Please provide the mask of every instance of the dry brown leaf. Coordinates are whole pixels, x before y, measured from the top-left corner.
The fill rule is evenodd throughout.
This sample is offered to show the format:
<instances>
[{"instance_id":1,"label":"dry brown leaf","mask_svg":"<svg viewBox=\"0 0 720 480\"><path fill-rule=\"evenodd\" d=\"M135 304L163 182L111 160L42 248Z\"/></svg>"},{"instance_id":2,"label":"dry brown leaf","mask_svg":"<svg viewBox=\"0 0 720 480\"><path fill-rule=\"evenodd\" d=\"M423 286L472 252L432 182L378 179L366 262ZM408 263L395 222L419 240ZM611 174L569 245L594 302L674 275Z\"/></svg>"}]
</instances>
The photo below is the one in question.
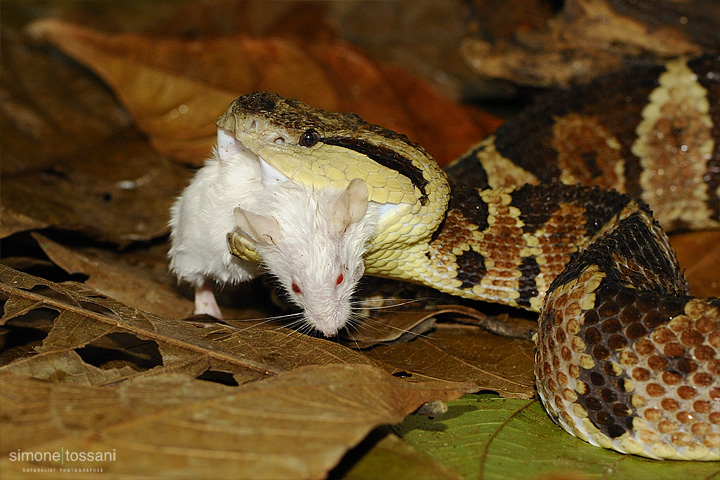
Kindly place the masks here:
<instances>
[{"instance_id":1,"label":"dry brown leaf","mask_svg":"<svg viewBox=\"0 0 720 480\"><path fill-rule=\"evenodd\" d=\"M355 294L357 300L352 321L346 330L340 334L341 341L353 348L365 349L381 344L387 344L407 342L433 329L438 315L449 312L457 312L465 307L453 304L459 301L458 297L442 293L432 288L395 280L369 276L362 279ZM461 316L468 312L462 311Z\"/></svg>"},{"instance_id":2,"label":"dry brown leaf","mask_svg":"<svg viewBox=\"0 0 720 480\"><path fill-rule=\"evenodd\" d=\"M358 443L376 426L398 422L425 402L457 398L468 390L467 385L405 382L368 365L307 366L264 380L237 387L224 387L176 375L158 375L149 380L141 379L103 388L59 383L40 382L27 377L5 373L0 375L0 413L4 433L0 441L1 467L6 473L16 475L24 468L60 467L59 462L11 462L7 454L18 450L38 452L114 452L114 460L94 464L110 475L151 476L155 478L269 478L324 478L347 451Z\"/></svg>"},{"instance_id":3,"label":"dry brown leaf","mask_svg":"<svg viewBox=\"0 0 720 480\"><path fill-rule=\"evenodd\" d=\"M433 86L412 76L401 69L391 66L380 66L385 76L394 80L393 87L403 104L412 125L412 131L398 130L424 146L434 157L440 165L445 165L466 152L470 147L495 130L503 122L500 118L469 106L459 106L440 97ZM379 115L376 120L371 121L382 124L384 117Z\"/></svg>"},{"instance_id":4,"label":"dry brown leaf","mask_svg":"<svg viewBox=\"0 0 720 480\"><path fill-rule=\"evenodd\" d=\"M259 39L237 36L198 41L183 41L165 38L154 38L131 34L108 34L50 19L33 22L28 31L35 39L51 42L98 73L110 85L158 150L193 164L199 164L208 155L215 136L215 120L237 96L257 90L264 90L299 99L322 109L357 113L368 121L397 130L426 147L442 163L446 163L489 132L486 125L478 126L464 108L446 99L432 88L393 69L383 69L347 45L339 43L300 44L290 40L277 38ZM500 121L489 116L488 124L494 128Z\"/></svg>"},{"instance_id":5,"label":"dry brown leaf","mask_svg":"<svg viewBox=\"0 0 720 480\"><path fill-rule=\"evenodd\" d=\"M481 390L492 390L507 398L530 398L534 395L533 354L533 342L526 340L512 339L488 333L476 327L442 324L438 324L436 332L408 343L377 347L365 353L368 357L392 366L392 373L400 374L401 372L424 379L441 379L449 381L464 381L476 383Z\"/></svg>"},{"instance_id":6,"label":"dry brown leaf","mask_svg":"<svg viewBox=\"0 0 720 480\"><path fill-rule=\"evenodd\" d=\"M1 38L3 53L0 59L0 84L2 88L2 100L0 104L0 143L2 147L2 157L3 181L14 173L49 168L59 160L78 153L102 141L129 125L130 119L104 85L81 67L62 58L54 57L25 45L12 35L3 33Z\"/></svg>"},{"instance_id":7,"label":"dry brown leaf","mask_svg":"<svg viewBox=\"0 0 720 480\"><path fill-rule=\"evenodd\" d=\"M689 232L670 236L671 244L677 253L679 263L690 285L690 292L697 297L715 297L720 298L720 263L720 231L706 231L704 232Z\"/></svg>"},{"instance_id":8,"label":"dry brown leaf","mask_svg":"<svg viewBox=\"0 0 720 480\"><path fill-rule=\"evenodd\" d=\"M79 231L100 240L121 244L154 238L167 232L167 216L170 203L187 181L189 174L148 149L147 142L127 126L130 120L106 87L84 69L64 58L53 57L25 46L10 35L3 35L5 53L2 57L2 83L5 96L0 109L0 137L3 147L2 225L0 232L3 238L19 231L50 227Z\"/></svg>"},{"instance_id":9,"label":"dry brown leaf","mask_svg":"<svg viewBox=\"0 0 720 480\"><path fill-rule=\"evenodd\" d=\"M372 360L339 344L300 334L291 330L260 326L244 329L233 329L213 323L177 321L131 308L82 285L71 282L53 283L0 265L0 294L5 300L0 324L6 327L3 345L3 370L49 380L59 380L87 385L100 384L141 376L152 376L165 371L175 372L190 369L195 377L206 370L226 372L231 382L241 383L286 371L309 364L347 363L372 364ZM35 326L42 319L44 327ZM23 343L18 338L28 338Z\"/></svg>"},{"instance_id":10,"label":"dry brown leaf","mask_svg":"<svg viewBox=\"0 0 720 480\"><path fill-rule=\"evenodd\" d=\"M161 283L152 278L147 267L129 264L123 255L111 251L95 249L85 249L81 252L53 241L34 232L33 236L50 260L70 274L83 274L88 276L84 284L107 296L140 310L177 319L187 317L193 310L193 302L182 296L172 282ZM170 279L165 267L165 276Z\"/></svg>"},{"instance_id":11,"label":"dry brown leaf","mask_svg":"<svg viewBox=\"0 0 720 480\"><path fill-rule=\"evenodd\" d=\"M151 150L145 140L132 130L124 130L114 138L55 164L50 170L30 170L3 177L2 206L16 215L30 218L36 223L79 232L99 240L124 245L140 240L150 240L166 234L170 206L189 179L191 173Z\"/></svg>"},{"instance_id":12,"label":"dry brown leaf","mask_svg":"<svg viewBox=\"0 0 720 480\"><path fill-rule=\"evenodd\" d=\"M652 62L653 58L665 58L683 55L696 55L704 51L715 51L720 45L718 6L713 0L695 0L679 2L672 0L643 0L630 2L622 0L569 0L563 3L563 9L543 28L528 32L518 31L513 39L491 42L484 38L467 38L462 45L462 52L471 67L482 77L508 80L516 84L540 87L556 87L586 82L598 76L641 61Z\"/></svg>"},{"instance_id":13,"label":"dry brown leaf","mask_svg":"<svg viewBox=\"0 0 720 480\"><path fill-rule=\"evenodd\" d=\"M0 204L0 239L2 239L19 232L42 229L48 227L45 223L9 209Z\"/></svg>"}]
</instances>

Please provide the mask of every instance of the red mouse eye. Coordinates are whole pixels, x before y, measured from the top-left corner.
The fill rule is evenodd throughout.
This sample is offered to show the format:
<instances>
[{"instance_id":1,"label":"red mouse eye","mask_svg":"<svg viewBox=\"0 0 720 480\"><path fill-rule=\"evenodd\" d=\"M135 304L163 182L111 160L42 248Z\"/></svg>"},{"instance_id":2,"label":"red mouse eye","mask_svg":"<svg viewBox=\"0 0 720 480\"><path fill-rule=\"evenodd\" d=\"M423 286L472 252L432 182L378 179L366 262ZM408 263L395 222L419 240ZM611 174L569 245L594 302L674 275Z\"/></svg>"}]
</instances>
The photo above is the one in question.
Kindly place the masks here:
<instances>
[{"instance_id":1,"label":"red mouse eye","mask_svg":"<svg viewBox=\"0 0 720 480\"><path fill-rule=\"evenodd\" d=\"M343 282L344 278L343 274L342 273L337 277L336 282L336 284L339 285Z\"/></svg>"},{"instance_id":2,"label":"red mouse eye","mask_svg":"<svg viewBox=\"0 0 720 480\"><path fill-rule=\"evenodd\" d=\"M300 288L297 284L298 283L293 282L291 286L292 291L297 294L303 293L302 292Z\"/></svg>"}]
</instances>

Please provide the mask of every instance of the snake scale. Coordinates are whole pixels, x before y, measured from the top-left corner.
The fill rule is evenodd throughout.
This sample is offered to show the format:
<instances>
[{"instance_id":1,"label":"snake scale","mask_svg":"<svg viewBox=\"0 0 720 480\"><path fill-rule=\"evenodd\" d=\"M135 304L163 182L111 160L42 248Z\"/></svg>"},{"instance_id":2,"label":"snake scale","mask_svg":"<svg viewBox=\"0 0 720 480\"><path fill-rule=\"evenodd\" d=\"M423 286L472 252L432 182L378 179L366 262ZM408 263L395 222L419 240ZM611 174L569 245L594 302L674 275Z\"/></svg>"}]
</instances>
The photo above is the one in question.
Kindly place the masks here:
<instances>
[{"instance_id":1,"label":"snake scale","mask_svg":"<svg viewBox=\"0 0 720 480\"><path fill-rule=\"evenodd\" d=\"M663 459L720 460L720 299L693 299L663 229L720 227L720 57L708 56L693 60L675 59L665 64L607 78L564 92L521 113L443 171L422 147L383 127L367 124L355 115L320 111L298 101L260 92L236 99L218 120L218 127L233 131L241 143L290 179L315 188L346 187L354 177L366 181L369 200L383 206L376 233L365 254L365 274L410 281L465 298L507 304L541 313L536 345L535 372L538 395L552 419L570 433L590 443L622 452ZM234 254L248 258L248 244L235 233L228 234L229 245ZM296 142L274 142L278 132Z\"/></svg>"}]
</instances>

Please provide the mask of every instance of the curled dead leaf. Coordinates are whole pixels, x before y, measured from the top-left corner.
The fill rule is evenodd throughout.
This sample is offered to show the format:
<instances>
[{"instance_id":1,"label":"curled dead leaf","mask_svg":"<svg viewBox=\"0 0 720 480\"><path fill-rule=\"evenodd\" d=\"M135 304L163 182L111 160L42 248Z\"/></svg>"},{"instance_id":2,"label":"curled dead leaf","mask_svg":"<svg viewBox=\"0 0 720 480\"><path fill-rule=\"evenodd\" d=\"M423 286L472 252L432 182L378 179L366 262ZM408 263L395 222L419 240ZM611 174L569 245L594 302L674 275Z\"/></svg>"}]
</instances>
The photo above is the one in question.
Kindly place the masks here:
<instances>
[{"instance_id":1,"label":"curled dead leaf","mask_svg":"<svg viewBox=\"0 0 720 480\"><path fill-rule=\"evenodd\" d=\"M376 65L350 46L340 43L301 44L292 40L276 38L261 39L239 36L231 36L199 41L186 41L169 38L152 38L136 34L109 34L52 19L43 19L32 23L26 31L37 41L50 42L92 69L110 85L157 150L197 166L207 157L215 137L215 120L238 95L263 90L299 99L322 109L355 113L372 123L377 123L405 134L428 149L443 164L457 156L499 124L499 120L489 115L484 125L476 123L477 118L421 81L393 69Z\"/></svg>"}]
</instances>

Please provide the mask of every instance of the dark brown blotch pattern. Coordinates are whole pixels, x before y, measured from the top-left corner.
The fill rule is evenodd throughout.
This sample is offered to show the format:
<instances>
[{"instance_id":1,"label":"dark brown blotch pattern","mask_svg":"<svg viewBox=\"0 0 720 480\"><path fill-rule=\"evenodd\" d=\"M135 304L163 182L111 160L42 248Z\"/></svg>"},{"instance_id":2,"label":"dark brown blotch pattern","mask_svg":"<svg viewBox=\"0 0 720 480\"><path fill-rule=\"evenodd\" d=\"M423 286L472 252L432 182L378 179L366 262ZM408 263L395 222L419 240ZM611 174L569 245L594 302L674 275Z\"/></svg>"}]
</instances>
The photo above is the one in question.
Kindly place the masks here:
<instances>
[{"instance_id":1,"label":"dark brown blotch pattern","mask_svg":"<svg viewBox=\"0 0 720 480\"><path fill-rule=\"evenodd\" d=\"M597 268L588 261L576 268L576 277L554 286L557 290L547 301L542 313L536 360L547 366L536 373L553 377L551 382L538 377L538 389L559 422L587 430L590 435L595 430L609 439L623 439L626 433L643 443L664 443L675 448L718 448L720 444L720 384L717 380L720 369L720 310L713 300L699 300L671 293L683 289L685 285L665 287L668 293L643 289L637 290L625 287L642 271L629 263L624 272L603 272L604 278L593 292L593 303L577 314L578 306L588 299L583 283L588 280L582 276ZM561 365L562 373L576 386L572 394L564 394L557 380L556 355L551 348L561 348L560 360L570 363ZM607 247L596 250L594 258L601 264L616 253ZM670 270L672 279L676 266L658 261L654 265L662 271ZM579 418L569 414L566 409L579 408L582 414ZM554 342L548 342L546 335L551 335ZM564 334L557 334L556 329L564 329Z\"/></svg>"}]
</instances>

